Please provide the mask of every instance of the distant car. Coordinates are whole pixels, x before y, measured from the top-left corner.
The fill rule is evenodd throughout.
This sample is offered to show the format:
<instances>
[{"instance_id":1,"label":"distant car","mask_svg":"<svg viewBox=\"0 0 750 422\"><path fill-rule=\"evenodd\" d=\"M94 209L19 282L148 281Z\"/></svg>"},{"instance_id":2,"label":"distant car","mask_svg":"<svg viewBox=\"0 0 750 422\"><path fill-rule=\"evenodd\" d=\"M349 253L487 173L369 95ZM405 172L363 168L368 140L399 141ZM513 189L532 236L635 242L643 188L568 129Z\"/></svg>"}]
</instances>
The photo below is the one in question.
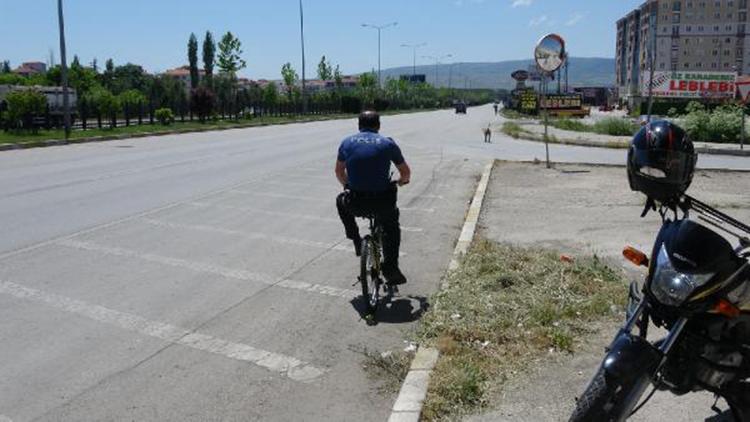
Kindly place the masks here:
<instances>
[{"instance_id":1,"label":"distant car","mask_svg":"<svg viewBox=\"0 0 750 422\"><path fill-rule=\"evenodd\" d=\"M463 102L458 102L454 104L455 109L455 113L458 114L466 114L467 112L467 107L465 103Z\"/></svg>"}]
</instances>

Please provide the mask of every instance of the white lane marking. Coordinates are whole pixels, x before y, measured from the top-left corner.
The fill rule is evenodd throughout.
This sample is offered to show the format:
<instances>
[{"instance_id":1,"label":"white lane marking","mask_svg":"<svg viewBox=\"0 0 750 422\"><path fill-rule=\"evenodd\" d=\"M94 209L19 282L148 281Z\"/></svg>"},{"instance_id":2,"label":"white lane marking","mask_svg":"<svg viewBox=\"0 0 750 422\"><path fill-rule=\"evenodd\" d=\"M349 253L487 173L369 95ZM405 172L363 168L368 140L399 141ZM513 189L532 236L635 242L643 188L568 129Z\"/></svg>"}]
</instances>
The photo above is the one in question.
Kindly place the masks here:
<instances>
[{"instance_id":1,"label":"white lane marking","mask_svg":"<svg viewBox=\"0 0 750 422\"><path fill-rule=\"evenodd\" d=\"M347 252L353 252L353 247L349 247L337 244L333 245L327 243L287 237L270 235L262 233L241 231L205 225L191 225L168 222L147 218L142 221L155 226L172 229L189 230L231 235L240 236L250 239L267 240L280 243L303 246Z\"/></svg>"},{"instance_id":2,"label":"white lane marking","mask_svg":"<svg viewBox=\"0 0 750 422\"><path fill-rule=\"evenodd\" d=\"M174 267L192 270L198 272L211 274L238 280L257 282L267 285L320 293L325 295L349 299L358 295L356 291L292 280L277 278L267 274L257 273L239 269L230 268L158 255L139 252L122 248L102 246L89 242L70 240L62 240L54 244L81 250L90 251L114 256L127 257Z\"/></svg>"},{"instance_id":3,"label":"white lane marking","mask_svg":"<svg viewBox=\"0 0 750 422\"><path fill-rule=\"evenodd\" d=\"M355 249L350 246L346 246L338 244L330 244L326 243L301 239L270 235L254 232L248 232L205 225L191 225L174 223L145 218L143 221L154 226L172 229L183 230L190 230L230 235L239 236L250 239L267 240L280 243L302 246L313 247L322 249L353 253ZM402 257L407 254L400 252L398 256Z\"/></svg>"},{"instance_id":4,"label":"white lane marking","mask_svg":"<svg viewBox=\"0 0 750 422\"><path fill-rule=\"evenodd\" d=\"M17 298L40 302L61 310L86 317L96 321L116 326L128 330L176 344L242 361L249 362L275 372L279 372L296 381L310 381L322 375L324 371L296 358L255 348L245 344L232 342L165 323L149 320L142 317L59 295L45 292L6 281L0 280L0 292Z\"/></svg>"},{"instance_id":5,"label":"white lane marking","mask_svg":"<svg viewBox=\"0 0 750 422\"><path fill-rule=\"evenodd\" d=\"M339 218L320 217L312 215L274 211L262 210L256 208L207 203L205 202L194 201L184 204L202 208L213 208L244 211L249 212L273 216L288 217L288 218L326 222L337 223L341 223ZM423 228L401 226L401 230L407 232L424 232Z\"/></svg>"}]
</instances>

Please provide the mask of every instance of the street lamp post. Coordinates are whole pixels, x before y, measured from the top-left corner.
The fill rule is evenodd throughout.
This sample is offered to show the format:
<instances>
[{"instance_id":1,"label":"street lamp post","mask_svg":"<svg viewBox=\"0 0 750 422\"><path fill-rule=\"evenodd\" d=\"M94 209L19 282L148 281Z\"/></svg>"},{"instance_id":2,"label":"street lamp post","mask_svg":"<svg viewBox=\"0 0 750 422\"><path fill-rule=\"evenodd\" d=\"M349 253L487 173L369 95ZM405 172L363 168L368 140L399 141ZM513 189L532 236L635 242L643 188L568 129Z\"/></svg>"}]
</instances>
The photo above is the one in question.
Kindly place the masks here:
<instances>
[{"instance_id":1,"label":"street lamp post","mask_svg":"<svg viewBox=\"0 0 750 422\"><path fill-rule=\"evenodd\" d=\"M418 47L422 47L427 45L427 43L422 43L418 44L402 44L401 47L413 48L413 72L412 76L415 77L416 75L416 54Z\"/></svg>"},{"instance_id":2,"label":"street lamp post","mask_svg":"<svg viewBox=\"0 0 750 422\"><path fill-rule=\"evenodd\" d=\"M304 30L304 20L303 7L302 0L299 0L300 26L301 41L302 75L302 91L303 113L307 112L306 82L306 76L305 71L306 67L305 58Z\"/></svg>"},{"instance_id":3,"label":"street lamp post","mask_svg":"<svg viewBox=\"0 0 750 422\"><path fill-rule=\"evenodd\" d=\"M71 122L68 87L66 55L66 48L64 30L63 5L62 0L58 0L58 10L61 58L61 78L63 93L64 125L65 139L67 140L70 135L71 127Z\"/></svg>"},{"instance_id":4,"label":"street lamp post","mask_svg":"<svg viewBox=\"0 0 750 422\"><path fill-rule=\"evenodd\" d=\"M421 56L424 58L428 59L435 60L435 87L437 88L438 83L439 71L439 65L441 60L447 58L453 57L453 55L451 54L445 54L447 55L437 56Z\"/></svg>"},{"instance_id":5,"label":"street lamp post","mask_svg":"<svg viewBox=\"0 0 750 422\"><path fill-rule=\"evenodd\" d=\"M381 67L381 30L394 26L398 24L397 22L393 22L388 24L379 26L365 23L361 25L363 27L376 29L378 33L378 86L380 87L382 86Z\"/></svg>"}]
</instances>

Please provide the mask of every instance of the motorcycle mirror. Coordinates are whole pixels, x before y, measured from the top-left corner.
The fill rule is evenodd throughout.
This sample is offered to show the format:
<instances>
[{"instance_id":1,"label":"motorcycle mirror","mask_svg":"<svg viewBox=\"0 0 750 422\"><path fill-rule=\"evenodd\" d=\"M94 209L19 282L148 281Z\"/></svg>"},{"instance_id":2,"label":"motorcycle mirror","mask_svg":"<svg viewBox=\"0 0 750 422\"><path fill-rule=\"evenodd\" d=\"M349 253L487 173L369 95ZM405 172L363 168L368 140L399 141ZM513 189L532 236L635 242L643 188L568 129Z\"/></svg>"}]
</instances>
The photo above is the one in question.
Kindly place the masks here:
<instances>
[{"instance_id":1,"label":"motorcycle mirror","mask_svg":"<svg viewBox=\"0 0 750 422\"><path fill-rule=\"evenodd\" d=\"M629 261L633 263L638 266L642 266L647 267L649 266L649 259L646 254L631 246L626 246L623 250L623 256Z\"/></svg>"}]
</instances>

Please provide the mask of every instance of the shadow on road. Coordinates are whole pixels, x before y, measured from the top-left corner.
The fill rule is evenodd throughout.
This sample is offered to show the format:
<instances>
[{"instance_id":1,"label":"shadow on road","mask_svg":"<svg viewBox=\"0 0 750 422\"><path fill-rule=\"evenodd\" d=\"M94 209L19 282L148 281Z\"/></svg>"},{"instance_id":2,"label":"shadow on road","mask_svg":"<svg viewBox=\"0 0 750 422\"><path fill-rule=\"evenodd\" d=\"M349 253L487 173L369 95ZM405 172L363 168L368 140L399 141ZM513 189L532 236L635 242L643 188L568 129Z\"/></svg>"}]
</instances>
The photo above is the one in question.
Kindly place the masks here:
<instances>
[{"instance_id":1,"label":"shadow on road","mask_svg":"<svg viewBox=\"0 0 750 422\"><path fill-rule=\"evenodd\" d=\"M713 416L710 417L705 419L705 422L732 422L735 420L732 415L730 410L726 410L720 414Z\"/></svg>"},{"instance_id":2,"label":"shadow on road","mask_svg":"<svg viewBox=\"0 0 750 422\"><path fill-rule=\"evenodd\" d=\"M408 323L419 320L422 316L429 308L429 304L426 297L420 296L396 296L388 300L381 300L375 315L375 319L376 323L387 323L391 324ZM350 301L353 308L359 313L360 317L364 319L366 308L361 296Z\"/></svg>"}]
</instances>

